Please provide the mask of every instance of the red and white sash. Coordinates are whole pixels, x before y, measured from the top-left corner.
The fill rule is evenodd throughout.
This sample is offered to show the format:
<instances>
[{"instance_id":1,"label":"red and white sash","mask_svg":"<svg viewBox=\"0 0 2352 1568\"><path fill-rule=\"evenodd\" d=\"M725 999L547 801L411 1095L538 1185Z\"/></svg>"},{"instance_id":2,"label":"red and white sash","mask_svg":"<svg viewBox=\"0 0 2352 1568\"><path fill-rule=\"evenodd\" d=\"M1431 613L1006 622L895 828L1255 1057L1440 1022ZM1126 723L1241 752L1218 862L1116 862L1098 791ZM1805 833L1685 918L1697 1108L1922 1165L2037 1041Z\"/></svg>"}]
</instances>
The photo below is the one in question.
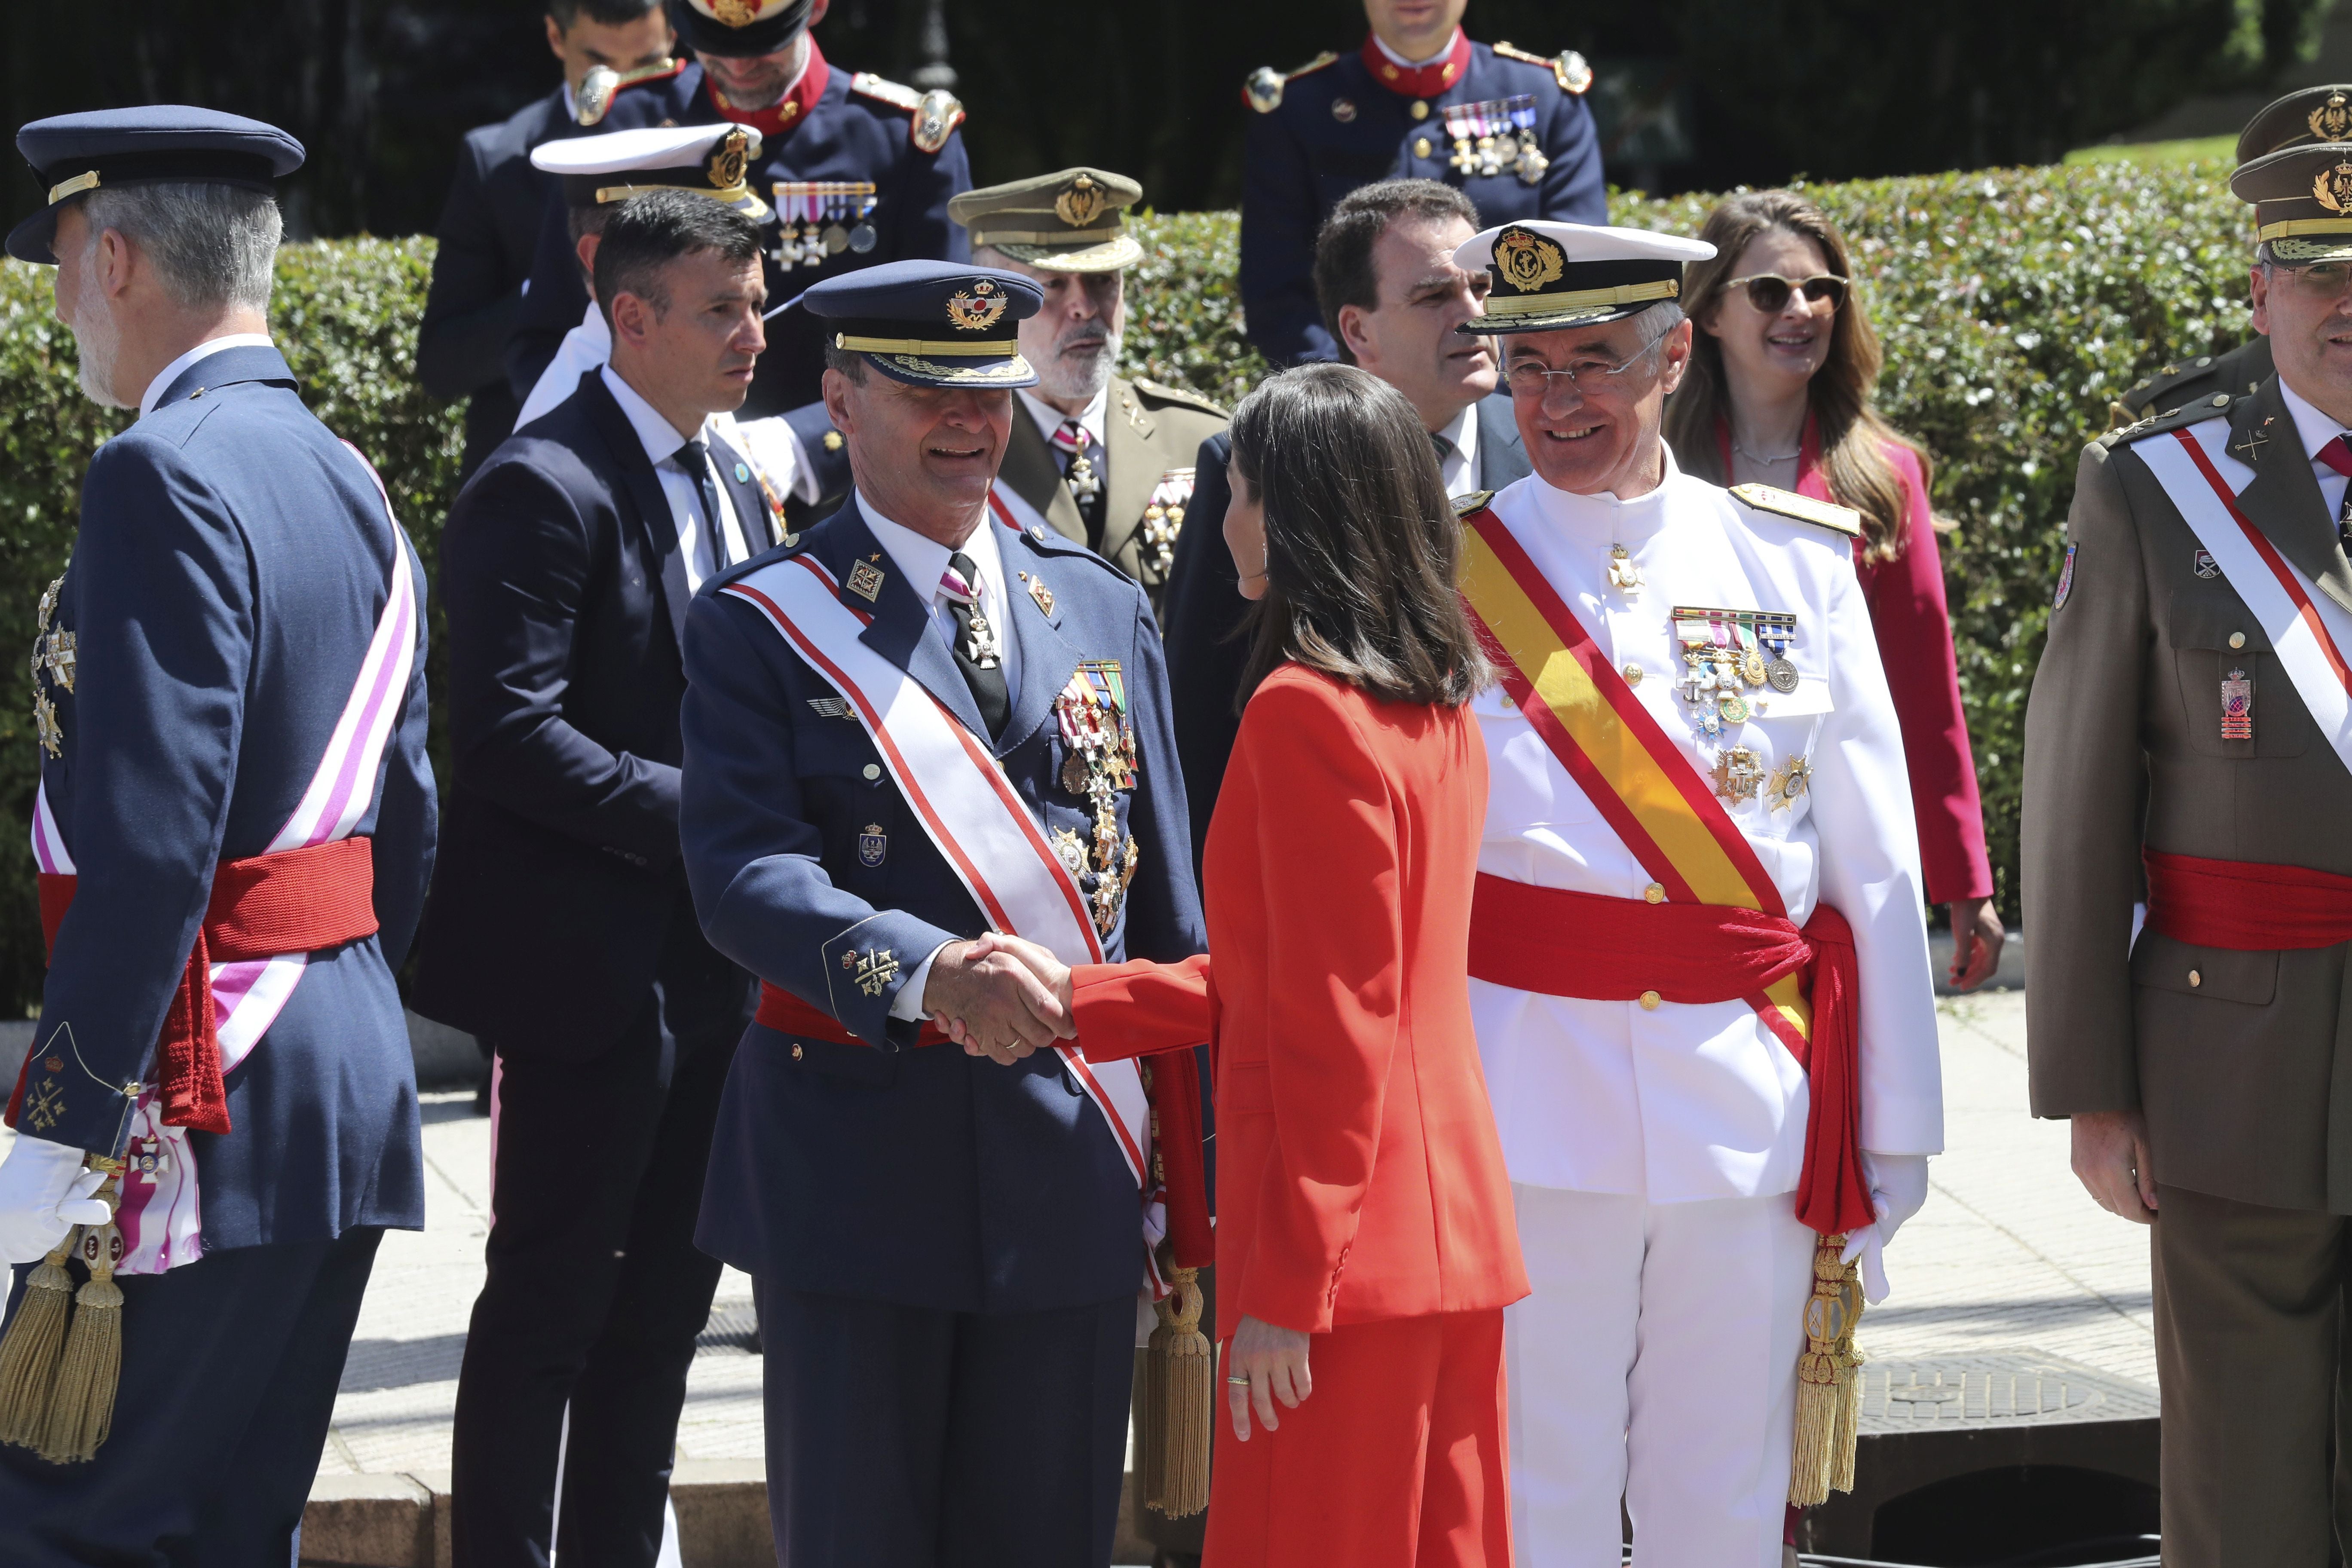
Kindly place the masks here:
<instances>
[{"instance_id":1,"label":"red and white sash","mask_svg":"<svg viewBox=\"0 0 2352 1568\"><path fill-rule=\"evenodd\" d=\"M2245 516L2235 500L2255 476L2252 468L2228 453L2229 421L2218 416L2133 444L2132 450L2146 464L2265 635L2284 673L2341 761L2352 769L2352 616L2316 588Z\"/></svg>"},{"instance_id":2,"label":"red and white sash","mask_svg":"<svg viewBox=\"0 0 2352 1568\"><path fill-rule=\"evenodd\" d=\"M383 752L404 710L415 660L417 608L409 549L384 496L385 514L393 522L394 559L389 592L356 679L308 788L265 854L348 838L372 805ZM165 1124L159 1087L150 1082L133 1102L118 1223L125 1250L117 1273L156 1274L197 1260L202 1255L198 1175L185 1129ZM250 1054L292 996L305 971L309 954L294 953L262 960L213 963L209 970L222 1073L232 1072ZM39 872L72 876L78 869L46 797L45 782L37 791L30 839ZM382 483L362 455L359 458L383 497Z\"/></svg>"},{"instance_id":3,"label":"red and white sash","mask_svg":"<svg viewBox=\"0 0 2352 1568\"><path fill-rule=\"evenodd\" d=\"M803 555L765 566L720 590L756 608L803 659L838 692L870 734L892 777L930 838L996 929L1041 943L1069 965L1102 963L1103 953L1083 894L998 763L971 732L917 681L860 640L866 620L840 601L840 584L819 562ZM1056 1047L1065 1066L1105 1119L1140 1191L1148 1189L1150 1111L1135 1062L1092 1063L1066 1042Z\"/></svg>"}]
</instances>

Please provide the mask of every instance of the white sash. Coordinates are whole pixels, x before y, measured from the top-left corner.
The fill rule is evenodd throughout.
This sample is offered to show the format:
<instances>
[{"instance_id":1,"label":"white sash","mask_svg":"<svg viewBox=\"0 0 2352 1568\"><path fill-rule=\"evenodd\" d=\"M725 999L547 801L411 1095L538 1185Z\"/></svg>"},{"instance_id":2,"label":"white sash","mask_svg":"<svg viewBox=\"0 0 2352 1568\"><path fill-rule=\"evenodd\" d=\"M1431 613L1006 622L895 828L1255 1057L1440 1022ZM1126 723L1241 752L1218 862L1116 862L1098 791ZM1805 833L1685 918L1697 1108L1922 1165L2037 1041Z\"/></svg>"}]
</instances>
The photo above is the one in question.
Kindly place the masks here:
<instances>
[{"instance_id":1,"label":"white sash","mask_svg":"<svg viewBox=\"0 0 2352 1568\"><path fill-rule=\"evenodd\" d=\"M372 806L383 749L404 710L415 651L416 604L409 550L378 476L356 447L350 447L373 480L393 527L394 560L388 595L352 690L308 788L265 854L313 846L349 837ZM202 1257L199 1178L185 1129L163 1122L160 1087L150 1082L132 1101L121 1206L115 1218L126 1250L116 1273L156 1275ZM308 953L211 964L208 969L223 1075L245 1061L292 996L307 967ZM75 864L47 800L45 781L37 790L31 837L38 871L76 875Z\"/></svg>"},{"instance_id":2,"label":"white sash","mask_svg":"<svg viewBox=\"0 0 2352 1568\"><path fill-rule=\"evenodd\" d=\"M2192 531L2266 635L2280 666L2341 761L2352 766L2352 616L2313 585L2239 510L2235 498L2251 483L2255 471L2225 451L2229 424L2219 416L2134 444L2132 449L2151 470Z\"/></svg>"},{"instance_id":3,"label":"white sash","mask_svg":"<svg viewBox=\"0 0 2352 1568\"><path fill-rule=\"evenodd\" d=\"M769 564L720 590L756 608L808 665L839 693L871 735L896 784L937 847L996 929L1040 942L1067 964L1101 963L1103 955L1084 896L998 763L919 683L861 642L865 622L839 599L839 584L818 562L803 556ZM1150 1113L1138 1067L1130 1060L1092 1064L1065 1041L1055 1046L1064 1064L1106 1120L1139 1187L1147 1190Z\"/></svg>"}]
</instances>

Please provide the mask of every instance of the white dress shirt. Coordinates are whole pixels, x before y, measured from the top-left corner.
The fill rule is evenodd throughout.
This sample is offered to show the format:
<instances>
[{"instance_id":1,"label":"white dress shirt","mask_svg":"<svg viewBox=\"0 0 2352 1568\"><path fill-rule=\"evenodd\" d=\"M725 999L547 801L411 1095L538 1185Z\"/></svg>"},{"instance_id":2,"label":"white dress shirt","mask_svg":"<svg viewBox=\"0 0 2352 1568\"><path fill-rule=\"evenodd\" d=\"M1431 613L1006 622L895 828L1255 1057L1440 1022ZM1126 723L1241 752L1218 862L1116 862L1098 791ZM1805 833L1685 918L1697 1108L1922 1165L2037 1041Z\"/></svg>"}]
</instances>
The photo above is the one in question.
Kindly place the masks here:
<instances>
[{"instance_id":1,"label":"white dress shirt","mask_svg":"<svg viewBox=\"0 0 2352 1568\"><path fill-rule=\"evenodd\" d=\"M1882 1153L1936 1153L1942 1142L1939 1062L1916 831L1900 732L1845 536L1739 505L1722 489L1680 473L1668 455L1664 484L1634 500L1559 492L1531 475L1502 489L1492 509L1620 673L1639 667L1633 695L1705 776L1717 749L1700 736L1675 687L1682 668L1670 613L1676 605L1794 613L1799 633L1786 653L1801 676L1795 693L1765 693L1765 712L1723 737L1759 753L1765 772L1801 753L1811 759L1810 791L1776 810L1761 797L1727 805L1799 926L1825 900L1851 922L1858 957L1862 1146ZM1658 1005L1554 996L1471 980L1473 1016L1510 1175L1519 1184L1642 1196L1655 1204L1791 1192L1801 1174L1808 1103L1806 1074L1746 1002ZM1491 761L1480 870L1517 882L1641 900L1652 878L1498 685L1473 700ZM1622 543L1647 581L1633 595L1609 584L1609 553Z\"/></svg>"},{"instance_id":2,"label":"white dress shirt","mask_svg":"<svg viewBox=\"0 0 2352 1568\"><path fill-rule=\"evenodd\" d=\"M1088 436L1090 458L1098 478L1107 478L1107 466L1103 458L1108 389L1100 390L1076 417ZM1052 447L1055 434L1069 416L1024 389L1015 389L1021 403ZM1054 447L1057 462L1062 461L1060 448Z\"/></svg>"},{"instance_id":3,"label":"white dress shirt","mask_svg":"<svg viewBox=\"0 0 2352 1568\"><path fill-rule=\"evenodd\" d=\"M1463 409L1451 425L1434 433L1451 443L1452 452L1441 461L1441 474L1449 498L1465 495L1479 489L1479 452L1478 405L1475 403Z\"/></svg>"},{"instance_id":4,"label":"white dress shirt","mask_svg":"<svg viewBox=\"0 0 2352 1568\"><path fill-rule=\"evenodd\" d=\"M732 497L708 455L702 463L717 504L717 538L705 523L698 479L688 468L685 437L607 364L599 373L643 445L672 510L690 592L698 592L704 582L726 567L750 558L746 532L734 510ZM707 417L698 433L707 444L711 435L711 423Z\"/></svg>"},{"instance_id":5,"label":"white dress shirt","mask_svg":"<svg viewBox=\"0 0 2352 1568\"><path fill-rule=\"evenodd\" d=\"M953 552L950 548L882 515L860 491L856 503L893 564L927 607L933 626L944 645L953 649L954 626L947 598L939 586ZM992 520L984 510L980 523L961 545L961 552L972 561L980 577L981 607L998 629L1001 663L1009 693L1020 690L1020 665L1017 640L1013 632L1003 567ZM921 1007L929 969L939 949L932 950L914 969L894 999L889 1016L907 1022L925 1017Z\"/></svg>"},{"instance_id":6,"label":"white dress shirt","mask_svg":"<svg viewBox=\"0 0 2352 1568\"><path fill-rule=\"evenodd\" d=\"M1374 33L1373 39L1381 53L1396 65L1409 69L1437 64L1452 53L1455 39L1461 32L1458 26L1454 34L1449 36L1444 46L1427 59L1418 61L1408 59L1389 46Z\"/></svg>"},{"instance_id":7,"label":"white dress shirt","mask_svg":"<svg viewBox=\"0 0 2352 1568\"><path fill-rule=\"evenodd\" d=\"M2345 433L2345 427L2296 393L2282 376L2280 390L2315 478L2331 519L2340 516L2347 486L2352 481L2320 459L2320 451Z\"/></svg>"},{"instance_id":8,"label":"white dress shirt","mask_svg":"<svg viewBox=\"0 0 2352 1568\"><path fill-rule=\"evenodd\" d=\"M177 357L154 376L143 391L139 405L140 417L143 417L152 412L157 403L187 368L214 354L233 348L250 346L271 347L272 340L265 333L236 333L207 340Z\"/></svg>"}]
</instances>

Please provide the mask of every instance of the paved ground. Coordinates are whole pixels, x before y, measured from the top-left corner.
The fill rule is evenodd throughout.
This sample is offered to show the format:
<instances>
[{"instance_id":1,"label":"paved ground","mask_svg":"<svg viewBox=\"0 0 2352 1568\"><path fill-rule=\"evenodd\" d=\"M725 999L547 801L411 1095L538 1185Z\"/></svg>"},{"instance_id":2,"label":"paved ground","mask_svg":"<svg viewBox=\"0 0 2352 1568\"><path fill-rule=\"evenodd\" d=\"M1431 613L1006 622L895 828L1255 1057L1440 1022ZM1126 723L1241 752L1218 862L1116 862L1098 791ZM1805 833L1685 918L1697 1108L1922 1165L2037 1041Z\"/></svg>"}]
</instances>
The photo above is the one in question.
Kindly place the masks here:
<instances>
[{"instance_id":1,"label":"paved ground","mask_svg":"<svg viewBox=\"0 0 2352 1568\"><path fill-rule=\"evenodd\" d=\"M2023 994L2012 992L1941 1004L1948 1153L1935 1163L1930 1200L1893 1247L1887 1264L1896 1295L1864 1321L1864 1344L1878 1359L1916 1359L1999 1348L2035 1350L2152 1384L2154 1363L2147 1233L2100 1212L2068 1173L2064 1126L2033 1121L2026 1113ZM469 1093L426 1097L427 1229L386 1237L352 1352L322 1473L431 1471L448 1466L450 1419L467 1313L481 1276L481 1246L488 1228L488 1122L473 1115ZM730 1270L692 1375L679 1446L686 1459L758 1458L762 1447L759 1359L749 1351L750 1280Z\"/></svg>"}]
</instances>

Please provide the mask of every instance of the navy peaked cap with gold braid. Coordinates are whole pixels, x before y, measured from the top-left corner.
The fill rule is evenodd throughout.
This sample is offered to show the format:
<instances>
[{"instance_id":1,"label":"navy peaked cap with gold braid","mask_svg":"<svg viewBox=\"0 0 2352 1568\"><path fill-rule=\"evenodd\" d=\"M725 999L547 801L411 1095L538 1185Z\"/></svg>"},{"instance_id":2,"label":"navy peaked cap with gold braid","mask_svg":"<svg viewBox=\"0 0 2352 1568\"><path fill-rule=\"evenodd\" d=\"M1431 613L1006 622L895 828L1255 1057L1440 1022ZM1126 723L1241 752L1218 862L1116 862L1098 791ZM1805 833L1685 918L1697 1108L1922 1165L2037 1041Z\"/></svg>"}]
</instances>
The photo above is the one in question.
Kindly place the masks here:
<instances>
[{"instance_id":1,"label":"navy peaked cap with gold braid","mask_svg":"<svg viewBox=\"0 0 2352 1568\"><path fill-rule=\"evenodd\" d=\"M293 135L265 122L206 109L177 105L152 105L57 116L30 122L17 132L16 146L34 170L47 197L42 209L17 225L6 237L6 253L22 261L52 265L56 218L63 205L91 190L162 183L216 183L269 193L274 179L294 172L304 162L304 148Z\"/></svg>"},{"instance_id":2,"label":"navy peaked cap with gold braid","mask_svg":"<svg viewBox=\"0 0 2352 1568\"><path fill-rule=\"evenodd\" d=\"M814 284L798 297L799 305L824 321L827 342L835 349L858 353L891 379L916 385L1007 388L1034 384L1038 377L1018 351L1017 325L1043 307L1043 291L1027 278L1009 271L927 260L903 260L858 270Z\"/></svg>"}]
</instances>

